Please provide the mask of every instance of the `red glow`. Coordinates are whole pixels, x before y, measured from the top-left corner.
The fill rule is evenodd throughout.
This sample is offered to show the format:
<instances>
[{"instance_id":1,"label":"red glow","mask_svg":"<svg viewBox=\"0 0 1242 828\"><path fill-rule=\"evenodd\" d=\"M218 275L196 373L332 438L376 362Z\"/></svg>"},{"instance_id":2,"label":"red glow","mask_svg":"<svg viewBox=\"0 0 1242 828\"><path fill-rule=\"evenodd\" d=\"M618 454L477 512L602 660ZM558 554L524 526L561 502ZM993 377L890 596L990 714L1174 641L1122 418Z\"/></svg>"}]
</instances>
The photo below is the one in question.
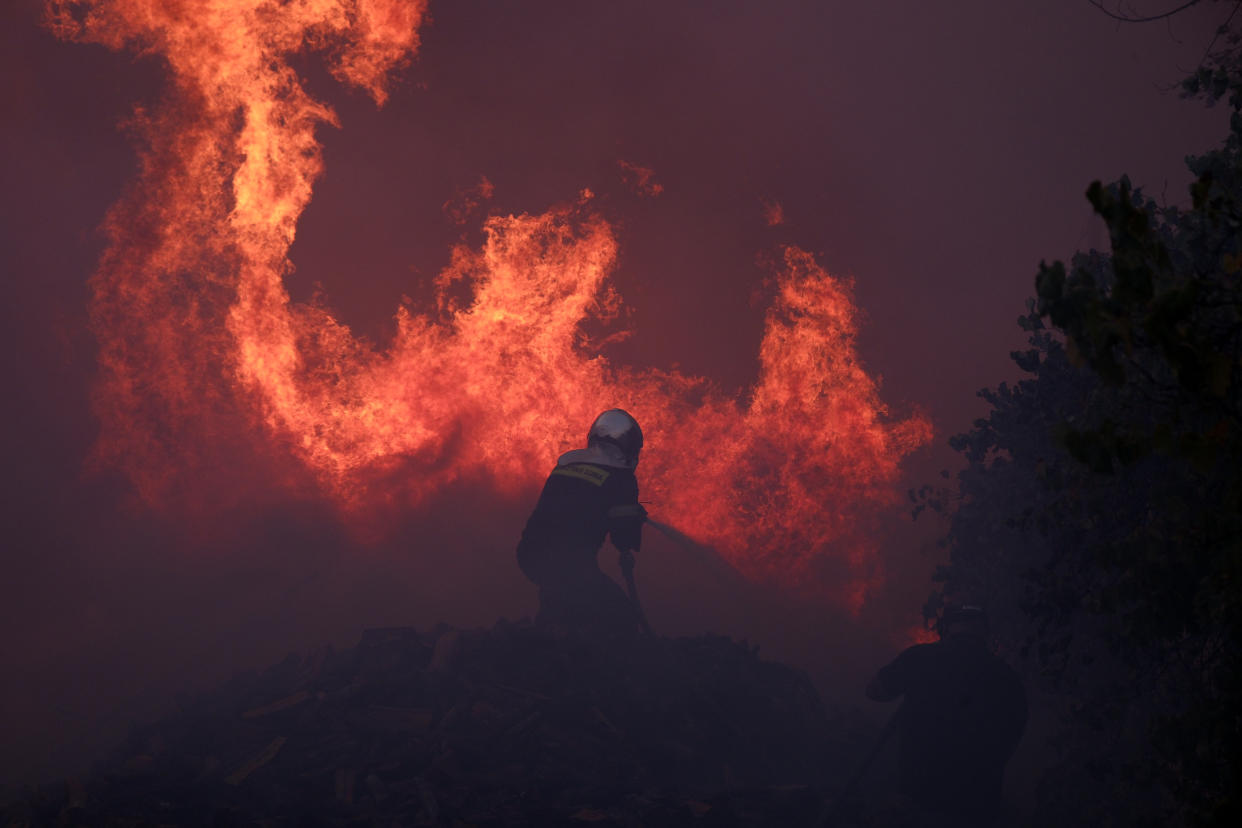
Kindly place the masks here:
<instances>
[{"instance_id":1,"label":"red glow","mask_svg":"<svg viewBox=\"0 0 1242 828\"><path fill-rule=\"evenodd\" d=\"M775 200L763 199L762 203L764 218L767 226L772 227L778 226L785 223L784 209L780 202Z\"/></svg>"},{"instance_id":2,"label":"red glow","mask_svg":"<svg viewBox=\"0 0 1242 828\"><path fill-rule=\"evenodd\" d=\"M896 638L898 645L910 646L918 644L926 644L935 643L940 640L940 636L934 629L930 629L924 624L918 624L909 628L901 635Z\"/></svg>"},{"instance_id":3,"label":"red glow","mask_svg":"<svg viewBox=\"0 0 1242 828\"><path fill-rule=\"evenodd\" d=\"M224 496L196 489L196 474L224 441L251 446L254 466L237 472L277 486L311 488L337 504L343 519L362 525L391 504L412 509L455 480L483 482L499 493L515 494L536 488L556 454L578 444L586 426L602 409L620 406L637 416L649 438L639 475L654 512L717 549L747 575L793 583L831 568L834 600L856 609L883 575L860 525L891 499L901 457L931 439L930 425L921 415L893 422L855 354L856 320L849 284L828 274L802 249L785 248L775 273L776 298L767 313L759 380L745 400L723 395L702 378L611 365L581 333L584 320L614 316L622 301L608 282L618 242L588 198L542 213L491 217L481 249L459 247L438 280L439 308L396 310L396 336L382 348L360 339L321 305L292 303L282 281L291 267L288 251L322 165L315 127L337 121L331 109L307 95L287 59L301 50L330 54L334 75L384 101L386 80L417 50L423 0L205 0L177 3L146 0L49 0L50 19L59 36L159 54L167 63L171 85L162 106L137 118L145 144L141 177L107 217L110 247L93 282L93 322L102 354L95 406L102 425L97 458L124 470L153 507L187 491L212 500ZM640 190L659 193L650 170L621 162ZM466 213L492 194L485 178L478 191L462 195ZM463 283L473 291L469 302L454 301Z\"/></svg>"},{"instance_id":4,"label":"red glow","mask_svg":"<svg viewBox=\"0 0 1242 828\"><path fill-rule=\"evenodd\" d=\"M638 195L645 197L655 197L661 195L664 190L663 185L656 181L654 170L625 160L618 160L618 166L622 172L622 177L627 186Z\"/></svg>"}]
</instances>

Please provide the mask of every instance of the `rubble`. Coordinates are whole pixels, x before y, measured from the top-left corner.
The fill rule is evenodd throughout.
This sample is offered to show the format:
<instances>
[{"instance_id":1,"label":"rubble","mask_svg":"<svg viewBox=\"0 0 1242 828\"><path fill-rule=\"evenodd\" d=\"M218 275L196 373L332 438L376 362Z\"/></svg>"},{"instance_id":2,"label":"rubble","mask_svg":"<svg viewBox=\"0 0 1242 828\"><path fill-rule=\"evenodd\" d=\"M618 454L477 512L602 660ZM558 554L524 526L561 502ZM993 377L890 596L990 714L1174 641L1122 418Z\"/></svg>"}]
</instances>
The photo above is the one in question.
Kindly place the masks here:
<instances>
[{"instance_id":1,"label":"rubble","mask_svg":"<svg viewBox=\"0 0 1242 828\"><path fill-rule=\"evenodd\" d=\"M822 816L828 795L847 778L875 732L857 717L828 715L804 673L760 658L756 649L721 636L596 640L503 620L488 630L390 628L366 630L356 648L337 652L328 647L289 657L260 675L242 675L158 722L136 727L114 756L98 764L88 778L30 793L1 812L3 825L325 825L507 826L812 825Z\"/></svg>"}]
</instances>

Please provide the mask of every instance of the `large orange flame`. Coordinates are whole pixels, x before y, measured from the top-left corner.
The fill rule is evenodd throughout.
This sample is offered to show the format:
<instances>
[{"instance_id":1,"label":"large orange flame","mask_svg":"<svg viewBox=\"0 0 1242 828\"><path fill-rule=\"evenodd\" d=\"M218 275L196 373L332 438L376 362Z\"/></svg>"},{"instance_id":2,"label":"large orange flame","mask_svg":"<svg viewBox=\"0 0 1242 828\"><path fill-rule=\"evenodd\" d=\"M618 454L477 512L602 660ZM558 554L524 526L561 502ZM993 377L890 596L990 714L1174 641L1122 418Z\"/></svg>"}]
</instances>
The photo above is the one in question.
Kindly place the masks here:
<instances>
[{"instance_id":1,"label":"large orange flame","mask_svg":"<svg viewBox=\"0 0 1242 828\"><path fill-rule=\"evenodd\" d=\"M271 486L311 486L332 499L347 519L393 502L410 509L455 480L482 480L507 493L536 488L556 454L574 445L598 410L619 405L635 413L650 437L640 476L657 510L753 576L795 581L820 568L836 572L833 590L843 603L857 607L879 575L859 520L890 500L900 458L930 439L930 425L921 415L893 423L855 353L856 322L849 285L829 275L803 250L786 249L776 275L778 294L767 316L759 380L747 400L730 399L699 377L616 367L590 349L580 330L584 320L613 313L619 300L607 282L618 247L609 225L583 201L538 215L492 217L481 249L459 248L438 280L441 307L420 314L400 308L394 340L383 350L358 338L319 304L292 304L284 286L290 246L322 165L315 129L336 114L307 94L288 60L302 50L325 52L336 76L384 103L387 78L416 51L425 0L48 0L49 24L61 37L159 55L172 80L161 106L134 116L143 146L141 176L107 218L110 245L93 280L93 323L100 342L101 376L94 399L102 427L97 457L124 470L147 503L159 505L189 487L225 443L242 444L253 459L243 474ZM454 302L461 281L473 290L471 301ZM291 457L304 474L285 473Z\"/></svg>"}]
</instances>

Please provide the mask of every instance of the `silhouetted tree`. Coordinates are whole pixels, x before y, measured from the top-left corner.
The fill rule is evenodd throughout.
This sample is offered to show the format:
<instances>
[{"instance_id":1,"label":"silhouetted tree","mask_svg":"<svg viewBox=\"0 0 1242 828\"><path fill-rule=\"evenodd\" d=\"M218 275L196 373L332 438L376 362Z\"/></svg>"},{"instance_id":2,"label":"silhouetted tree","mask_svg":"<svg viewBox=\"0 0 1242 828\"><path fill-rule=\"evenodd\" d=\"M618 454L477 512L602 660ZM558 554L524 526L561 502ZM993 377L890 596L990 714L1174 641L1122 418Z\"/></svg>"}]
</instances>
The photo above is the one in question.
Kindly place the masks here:
<instances>
[{"instance_id":1,"label":"silhouetted tree","mask_svg":"<svg viewBox=\"0 0 1242 828\"><path fill-rule=\"evenodd\" d=\"M968 461L953 492L925 490L915 500L950 514L949 563L938 575L944 587L928 604L929 614L945 598L987 603L1002 643L1020 657L1064 723L1055 737L1061 761L1044 778L1036 821L1078 824L1242 824L1242 705L1242 275L1242 85L1237 36L1228 35L1228 48L1184 83L1185 94L1232 107L1229 135L1221 148L1187 161L1195 176L1190 209L1158 206L1125 178L1109 186L1093 182L1086 195L1109 229L1110 251L1079 253L1070 264L1040 264L1035 297L1019 322L1029 333L1030 349L1012 354L1027 379L980 392L992 409L951 443Z\"/></svg>"}]
</instances>

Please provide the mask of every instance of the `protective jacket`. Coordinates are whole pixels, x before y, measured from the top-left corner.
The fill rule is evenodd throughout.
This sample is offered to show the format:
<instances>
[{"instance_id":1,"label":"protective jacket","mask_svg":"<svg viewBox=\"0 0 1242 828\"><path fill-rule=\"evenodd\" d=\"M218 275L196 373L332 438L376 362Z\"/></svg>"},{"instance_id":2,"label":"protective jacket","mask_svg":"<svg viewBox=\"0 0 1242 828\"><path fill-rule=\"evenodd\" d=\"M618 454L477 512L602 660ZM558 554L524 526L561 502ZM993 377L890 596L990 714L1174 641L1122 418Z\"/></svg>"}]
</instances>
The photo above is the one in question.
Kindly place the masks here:
<instances>
[{"instance_id":1,"label":"protective jacket","mask_svg":"<svg viewBox=\"0 0 1242 828\"><path fill-rule=\"evenodd\" d=\"M620 551L637 551L641 544L641 527L647 513L638 501L638 484L634 473L614 446L602 444L566 453L559 458L524 529L517 548L517 561L524 574L540 588L541 617L574 626L605 618L628 626L636 619L632 605L614 581L598 569L597 554L608 537Z\"/></svg>"},{"instance_id":2,"label":"protective jacket","mask_svg":"<svg viewBox=\"0 0 1242 828\"><path fill-rule=\"evenodd\" d=\"M528 520L517 549L518 564L529 579L539 585L566 572L573 574L598 569L596 556L608 536L620 551L637 551L641 544L641 529L646 512L638 501L639 492L636 477L631 469L614 464L610 445L570 451L562 456L546 481L540 497Z\"/></svg>"},{"instance_id":3,"label":"protective jacket","mask_svg":"<svg viewBox=\"0 0 1242 828\"><path fill-rule=\"evenodd\" d=\"M866 690L869 697L880 702L905 696L898 722L900 781L902 791L918 806L936 814L956 816L958 825L991 825L999 814L1004 770L1024 731L1027 715L1026 695L1017 673L989 650L983 637L960 635L906 649L891 663L879 671Z\"/></svg>"}]
</instances>

